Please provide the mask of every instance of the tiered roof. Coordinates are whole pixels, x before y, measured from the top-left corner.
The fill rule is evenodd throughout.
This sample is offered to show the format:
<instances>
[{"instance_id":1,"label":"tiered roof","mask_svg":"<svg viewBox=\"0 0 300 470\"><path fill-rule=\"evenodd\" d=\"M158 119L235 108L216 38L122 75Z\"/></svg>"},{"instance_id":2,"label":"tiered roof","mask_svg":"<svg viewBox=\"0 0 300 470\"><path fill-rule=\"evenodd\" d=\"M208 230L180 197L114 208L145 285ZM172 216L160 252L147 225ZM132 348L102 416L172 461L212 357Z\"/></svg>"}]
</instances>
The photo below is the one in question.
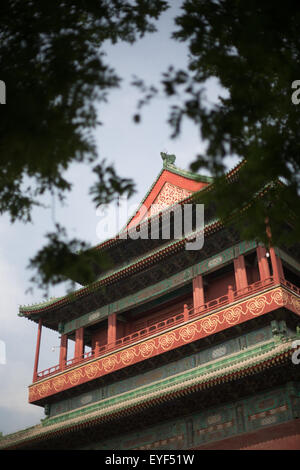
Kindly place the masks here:
<instances>
[{"instance_id":1,"label":"tiered roof","mask_svg":"<svg viewBox=\"0 0 300 470\"><path fill-rule=\"evenodd\" d=\"M114 237L107 240L92 248L89 252L103 252L110 253L118 247L124 252L124 245L128 246L132 240L122 238L122 233L126 230L130 231L134 227L140 224L147 224L149 221L149 212L140 219L139 212L142 206L146 207L150 211L152 204L161 204L162 210L175 204L190 201L193 194L199 193L213 183L212 177L200 175L186 170L183 170L175 166L175 156L162 153L163 166L156 179L142 200L135 214L132 215L122 230ZM139 242L134 244L134 256L128 258L128 250L126 250L127 262L119 263L115 262L112 267L99 275L92 285L85 286L75 291L73 294L47 300L47 301L29 306L21 306L19 310L19 316L25 316L45 312L69 303L98 289L102 286L104 286L121 279L137 271L145 269L150 265L159 261L165 257L180 250L185 244L185 239L180 240L160 241L152 243L151 249L144 250L144 247L138 247ZM219 227L218 221L212 220L205 227L206 233L210 233ZM38 321L37 317L31 319Z\"/></svg>"},{"instance_id":2,"label":"tiered roof","mask_svg":"<svg viewBox=\"0 0 300 470\"><path fill-rule=\"evenodd\" d=\"M150 227L151 222L154 217L161 217L163 212L172 209L173 205L199 202L199 197L207 192L213 191L214 185L212 178L181 169L175 166L175 156L162 153L163 166L156 179L141 202L135 214L131 216L123 229L114 237L103 242L89 250L89 259L93 258L93 252L98 256L103 253L109 256L112 262L110 269L99 271L94 282L79 289L70 294L33 305L20 307L19 314L37 322L42 314L44 325L55 330L59 330L59 322L64 321L66 317L56 315L54 320L48 321L50 313L66 308L70 305L74 306L76 302L81 302L78 306L78 311L88 310L93 311L97 304L111 303L109 296L104 298L103 289L131 278L134 274L148 272L150 268L156 266L163 261L170 259L180 253L182 258L186 258L186 264L190 263L190 254L185 249L187 239L186 235L180 239L162 240L145 240L141 239L133 240L129 237L125 238L121 235L127 230L130 236L130 230L135 230L139 226L141 231L144 226ZM206 206L205 215L204 236L207 237L217 233L224 227L221 221L215 217L213 210ZM238 238L229 231L227 234L222 235L223 248L238 242ZM237 166L227 173L226 177L229 183L233 182L244 161L241 161ZM151 208L155 204L161 204L162 212L151 217ZM201 250L201 254L193 255L205 257L211 256L212 252ZM91 295L96 298L83 308L83 299L91 299ZM143 205L148 211L140 216L140 210ZM76 318L76 311L67 313L67 318L71 314ZM152 283L151 278L144 282Z\"/></svg>"}]
</instances>

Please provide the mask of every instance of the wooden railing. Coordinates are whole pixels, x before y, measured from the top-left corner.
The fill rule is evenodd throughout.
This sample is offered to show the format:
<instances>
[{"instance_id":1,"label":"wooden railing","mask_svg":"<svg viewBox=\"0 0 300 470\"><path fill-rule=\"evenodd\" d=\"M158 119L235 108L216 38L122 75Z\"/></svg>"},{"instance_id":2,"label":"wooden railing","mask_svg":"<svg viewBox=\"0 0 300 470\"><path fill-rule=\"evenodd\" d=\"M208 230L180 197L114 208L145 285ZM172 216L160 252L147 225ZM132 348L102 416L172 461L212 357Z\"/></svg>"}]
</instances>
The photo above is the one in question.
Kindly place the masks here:
<instances>
[{"instance_id":1,"label":"wooden railing","mask_svg":"<svg viewBox=\"0 0 300 470\"><path fill-rule=\"evenodd\" d=\"M75 358L67 360L63 368L57 365L44 370L38 373L37 380L74 366L82 363L91 359L99 357L109 352L137 342L145 338L167 329L183 323L193 318L208 314L213 311L267 288L275 284L273 277L268 278L253 283L242 289L234 291L229 285L228 293L218 298L212 300L196 308L191 305L185 306L184 311L175 315L143 328L115 341L114 343L104 345L97 348L84 354L79 358ZM296 293L300 295L300 289L288 281L281 279L280 283Z\"/></svg>"},{"instance_id":2,"label":"wooden railing","mask_svg":"<svg viewBox=\"0 0 300 470\"><path fill-rule=\"evenodd\" d=\"M60 371L60 367L61 366L57 365L49 368L40 372L38 372L37 377L37 379L40 379L44 377L45 376L51 375L55 373Z\"/></svg>"},{"instance_id":3,"label":"wooden railing","mask_svg":"<svg viewBox=\"0 0 300 470\"><path fill-rule=\"evenodd\" d=\"M296 286L290 282L284 279L280 279L280 283L297 294L300 295L300 288Z\"/></svg>"},{"instance_id":4,"label":"wooden railing","mask_svg":"<svg viewBox=\"0 0 300 470\"><path fill-rule=\"evenodd\" d=\"M183 313L181 313L158 322L150 326L144 328L116 341L116 347L121 347L130 344L160 331L178 324L184 322L184 317Z\"/></svg>"}]
</instances>

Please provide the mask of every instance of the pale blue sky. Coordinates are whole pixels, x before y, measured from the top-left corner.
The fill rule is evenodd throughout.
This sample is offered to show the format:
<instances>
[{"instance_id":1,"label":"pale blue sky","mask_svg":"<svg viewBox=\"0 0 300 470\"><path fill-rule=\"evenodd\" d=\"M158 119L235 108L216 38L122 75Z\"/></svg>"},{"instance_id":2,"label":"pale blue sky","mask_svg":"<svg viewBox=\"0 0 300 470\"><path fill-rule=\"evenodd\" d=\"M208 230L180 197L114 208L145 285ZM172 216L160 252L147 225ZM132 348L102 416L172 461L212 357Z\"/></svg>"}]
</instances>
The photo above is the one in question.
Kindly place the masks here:
<instances>
[{"instance_id":1,"label":"pale blue sky","mask_svg":"<svg viewBox=\"0 0 300 470\"><path fill-rule=\"evenodd\" d=\"M90 169L77 164L69 170L70 178L74 184L74 188L65 207L61 207L56 199L54 212L53 201L49 197L50 210L35 209L33 223L26 225L19 223L11 225L7 216L0 218L0 302L1 320L0 340L4 341L6 346L6 364L0 364L0 432L6 434L38 423L44 416L43 408L28 404L28 385L32 382L32 377L37 328L36 324L17 316L19 305L38 303L42 300L43 293L36 289L33 294L24 294L30 285L29 280L32 274L26 268L29 260L45 242L44 234L54 229L53 212L56 221L63 223L69 229L69 235L81 238L94 245L100 242L96 232L99 218L88 194L88 189L93 181ZM168 102L163 99L156 100L144 110L142 123L138 125L134 124L132 118L139 95L136 90L129 86L134 74L150 83L157 83L161 73L170 65L183 66L188 58L186 45L170 41L170 34L174 13L181 2L174 1L171 9L164 14L158 24L159 32L148 36L134 45L121 44L107 47L108 59L124 79L121 89L111 92L108 104L101 105L99 118L105 124L97 129L96 134L101 159L106 158L108 163L114 163L119 174L124 177L131 177L136 183L137 193L132 202L138 203L143 197L162 167L160 152L165 151L176 154L176 165L187 169L196 154L205 149L204 144L200 141L197 129L192 125L185 125L179 139L170 140L171 131L167 123L168 111ZM51 348L59 345L58 334L43 329L39 371L58 363L58 348L52 353ZM215 82L211 81L209 88L209 96L212 100L217 97L219 91ZM51 295L55 296L65 294L64 286L51 291ZM233 159L229 166L236 164Z\"/></svg>"}]
</instances>

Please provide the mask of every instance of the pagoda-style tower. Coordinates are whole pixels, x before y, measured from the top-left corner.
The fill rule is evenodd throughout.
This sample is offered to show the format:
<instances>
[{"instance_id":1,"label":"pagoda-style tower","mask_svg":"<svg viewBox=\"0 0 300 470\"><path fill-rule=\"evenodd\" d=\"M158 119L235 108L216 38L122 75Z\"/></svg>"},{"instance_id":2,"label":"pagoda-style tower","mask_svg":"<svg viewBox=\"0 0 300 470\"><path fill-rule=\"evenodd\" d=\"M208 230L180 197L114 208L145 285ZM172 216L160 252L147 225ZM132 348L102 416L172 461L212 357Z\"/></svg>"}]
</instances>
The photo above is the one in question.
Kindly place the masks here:
<instances>
[{"instance_id":1,"label":"pagoda-style tower","mask_svg":"<svg viewBox=\"0 0 300 470\"><path fill-rule=\"evenodd\" d=\"M41 304L20 309L20 315L37 323L38 327L33 381L29 388L29 403L44 407L46 416L38 426L4 437L0 442L0 448L19 449L300 449L300 372L300 367L295 360L295 340L299 340L300 290L300 247L265 247L255 241L243 241L232 227L222 225L215 215L213 207L205 208L204 245L200 250L186 250L186 233L180 238L174 237L175 211L187 204L196 205L207 190L213 190L213 180L175 167L175 156L162 154L163 167L141 204L139 211L133 215L121 233L93 248L95 279L92 285L84 285L73 294ZM47 370L38 370L41 328L50 328L60 335L60 362ZM170 215L170 239L162 237L162 219L167 211ZM96 262L101 252L109 257L112 265L104 272ZM73 340L75 344L74 358L67 359L67 347ZM157 222L157 237L148 237L153 219ZM229 182L240 171L238 166L226 175ZM134 232L140 236L123 236Z\"/></svg>"}]
</instances>

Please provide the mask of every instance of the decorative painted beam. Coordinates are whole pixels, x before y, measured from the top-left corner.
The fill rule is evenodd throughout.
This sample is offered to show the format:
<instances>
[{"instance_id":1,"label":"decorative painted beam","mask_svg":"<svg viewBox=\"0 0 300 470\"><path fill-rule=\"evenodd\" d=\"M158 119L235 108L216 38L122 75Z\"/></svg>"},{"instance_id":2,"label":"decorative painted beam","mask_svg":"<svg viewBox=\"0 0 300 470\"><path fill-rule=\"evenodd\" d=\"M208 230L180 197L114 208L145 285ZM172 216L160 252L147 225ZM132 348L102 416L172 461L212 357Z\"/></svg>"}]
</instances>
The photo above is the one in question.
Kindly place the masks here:
<instances>
[{"instance_id":1,"label":"decorative painted beam","mask_svg":"<svg viewBox=\"0 0 300 470\"><path fill-rule=\"evenodd\" d=\"M171 378L163 383L153 384L137 394L134 391L128 400L121 399L119 403L115 400L109 404L104 400L94 405L85 407L79 411L67 413L62 416L43 420L39 425L4 437L0 442L0 449L17 448L26 442L26 444L63 435L70 432L74 436L73 432L80 429L87 429L102 422L106 423L113 422L121 416L128 415L142 409L150 408L158 403L176 399L193 392L207 389L224 382L233 382L248 375L260 373L263 369L286 363L290 360L292 352L291 340L287 342L274 342L265 345L252 355L245 351L246 356L233 362L221 366L209 371L203 371L198 368L194 368L190 376L177 377L177 383ZM245 431L245 424L257 431L258 420L288 410L288 419L298 416L298 401L290 401L290 396L296 396L299 391L293 383L287 383L285 387L256 395L248 397L244 400L241 408L245 413L245 418L236 420L236 402L225 406L225 413L223 404L210 410L204 409L197 414L193 413L194 425L194 431L198 434L208 427L213 432L217 430L220 422L228 423L228 410L238 427L237 432ZM136 448L137 442L133 440L137 436L139 444L145 446L145 436L140 432L125 436L130 440L112 442L110 438L103 449L131 449ZM168 424L164 429L164 440L170 431L177 433L182 429L177 423L176 427ZM153 440L153 428L147 439ZM226 419L218 418L216 414L220 414ZM153 449L157 447L154 442ZM145 428L147 435L149 430ZM259 423L264 426L264 422Z\"/></svg>"},{"instance_id":2,"label":"decorative painted beam","mask_svg":"<svg viewBox=\"0 0 300 470\"><path fill-rule=\"evenodd\" d=\"M132 346L125 347L111 353L55 375L50 378L41 380L29 387L29 402L33 403L52 395L126 367L200 339L207 337L231 327L268 313L281 307L288 308L300 316L300 296L292 293L282 287L273 288L234 304L229 307L187 322L181 326L149 338L147 340L138 342Z\"/></svg>"},{"instance_id":3,"label":"decorative painted beam","mask_svg":"<svg viewBox=\"0 0 300 470\"><path fill-rule=\"evenodd\" d=\"M154 394L161 395L179 391L183 393L191 384L207 382L212 379L223 378L234 375L235 372L247 369L259 361L269 359L281 350L281 352L289 348L287 341L281 343L273 338L267 342L253 346L246 350L239 351L226 358L217 359L208 365L204 364L200 364L192 368L170 376L149 384L138 386L133 390L129 390L111 397L109 396L85 407L85 414L97 411L106 411L126 406L132 399L137 403L139 399L145 401L149 396L153 399ZM69 410L56 416L47 418L42 422L42 426L48 426L72 419L82 415L82 407L79 409Z\"/></svg>"}]
</instances>

